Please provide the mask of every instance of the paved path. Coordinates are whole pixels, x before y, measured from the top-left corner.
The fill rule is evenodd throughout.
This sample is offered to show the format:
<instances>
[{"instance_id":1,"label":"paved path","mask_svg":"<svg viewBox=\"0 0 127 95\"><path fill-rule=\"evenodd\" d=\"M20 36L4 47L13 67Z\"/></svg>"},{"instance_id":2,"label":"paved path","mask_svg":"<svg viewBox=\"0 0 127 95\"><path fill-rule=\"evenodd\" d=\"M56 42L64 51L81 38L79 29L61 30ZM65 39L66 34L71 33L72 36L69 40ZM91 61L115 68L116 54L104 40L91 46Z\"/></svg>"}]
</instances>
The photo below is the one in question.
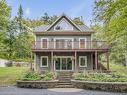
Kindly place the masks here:
<instances>
[{"instance_id":1,"label":"paved path","mask_svg":"<svg viewBox=\"0 0 127 95\"><path fill-rule=\"evenodd\" d=\"M27 89L23 88L11 87L0 87L0 95L127 95L127 93L117 93L109 92L95 91L86 90L71 88L61 88L47 89Z\"/></svg>"}]
</instances>

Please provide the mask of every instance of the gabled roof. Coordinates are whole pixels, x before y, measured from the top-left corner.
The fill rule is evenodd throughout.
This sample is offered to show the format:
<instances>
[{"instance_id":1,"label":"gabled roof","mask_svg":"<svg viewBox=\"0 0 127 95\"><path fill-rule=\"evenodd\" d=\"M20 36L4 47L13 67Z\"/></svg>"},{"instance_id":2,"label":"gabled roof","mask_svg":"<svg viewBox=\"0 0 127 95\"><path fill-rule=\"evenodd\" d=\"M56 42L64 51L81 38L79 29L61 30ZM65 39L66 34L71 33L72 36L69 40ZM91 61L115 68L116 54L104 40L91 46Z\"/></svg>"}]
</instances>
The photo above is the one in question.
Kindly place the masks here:
<instances>
[{"instance_id":1,"label":"gabled roof","mask_svg":"<svg viewBox=\"0 0 127 95\"><path fill-rule=\"evenodd\" d=\"M50 25L42 25L34 28L34 31L37 32L43 32L50 31L51 28L57 24L60 20L64 18L71 24L79 31L84 32L92 32L94 31L85 25L77 25L68 17L64 14L60 16L55 22Z\"/></svg>"}]
</instances>

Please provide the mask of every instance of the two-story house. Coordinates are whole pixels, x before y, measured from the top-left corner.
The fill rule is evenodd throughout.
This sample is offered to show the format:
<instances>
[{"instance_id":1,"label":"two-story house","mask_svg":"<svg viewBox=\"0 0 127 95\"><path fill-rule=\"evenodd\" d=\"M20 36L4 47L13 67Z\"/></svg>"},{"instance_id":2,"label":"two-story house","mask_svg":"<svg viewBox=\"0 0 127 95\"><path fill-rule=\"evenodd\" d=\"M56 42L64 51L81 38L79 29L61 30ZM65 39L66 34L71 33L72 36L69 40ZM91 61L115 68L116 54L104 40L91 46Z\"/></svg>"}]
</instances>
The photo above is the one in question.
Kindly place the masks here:
<instances>
[{"instance_id":1,"label":"two-story house","mask_svg":"<svg viewBox=\"0 0 127 95\"><path fill-rule=\"evenodd\" d=\"M61 72L68 71L77 72L81 72L85 70L99 70L101 66L98 60L99 60L99 55L102 54L107 53L107 56L108 54L109 48L106 46L105 46L104 42L91 40L93 39L91 35L95 32L85 25L76 25L70 18L65 15L61 15L56 21L50 25L44 25L34 28L35 40L34 45L32 49L33 53L34 53L35 61L34 69L39 72L52 71L57 71ZM109 68L108 55L107 57L107 69L109 69Z\"/></svg>"}]
</instances>

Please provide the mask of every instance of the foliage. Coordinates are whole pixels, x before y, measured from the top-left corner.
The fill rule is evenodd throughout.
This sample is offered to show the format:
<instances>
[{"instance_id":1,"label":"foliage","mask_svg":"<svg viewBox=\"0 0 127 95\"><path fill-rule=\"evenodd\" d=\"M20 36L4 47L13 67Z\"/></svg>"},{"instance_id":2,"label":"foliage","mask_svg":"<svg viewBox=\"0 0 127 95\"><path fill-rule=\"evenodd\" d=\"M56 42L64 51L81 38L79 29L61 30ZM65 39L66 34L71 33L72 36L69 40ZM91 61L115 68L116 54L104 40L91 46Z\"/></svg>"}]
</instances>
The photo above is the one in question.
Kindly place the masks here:
<instances>
[{"instance_id":1,"label":"foliage","mask_svg":"<svg viewBox=\"0 0 127 95\"><path fill-rule=\"evenodd\" d=\"M81 73L77 73L79 74L74 74L74 79L77 80L88 81L101 82L127 82L127 76L123 76L115 74L110 74L96 73L90 74L86 76Z\"/></svg>"},{"instance_id":2,"label":"foliage","mask_svg":"<svg viewBox=\"0 0 127 95\"><path fill-rule=\"evenodd\" d=\"M111 47L111 58L114 62L114 59L116 64L116 62L118 63L122 63L127 66L127 31L126 33L127 29L126 27L127 25L127 1L125 0L99 0L95 2L95 8L94 12L96 17L95 16L95 20L101 24L103 29L103 33L101 32L98 33L102 33L102 37L100 38L104 38L108 43Z\"/></svg>"},{"instance_id":3,"label":"foliage","mask_svg":"<svg viewBox=\"0 0 127 95\"><path fill-rule=\"evenodd\" d=\"M27 81L30 80L28 81L40 80L42 78L39 76L40 75L34 72L29 71L27 74L26 72L22 79L23 81Z\"/></svg>"},{"instance_id":4,"label":"foliage","mask_svg":"<svg viewBox=\"0 0 127 95\"><path fill-rule=\"evenodd\" d=\"M28 72L25 74L24 75L21 79L21 80L26 81L35 81L39 80L48 81L52 80L56 78L56 75L54 73L50 72L46 72L45 74L41 75L37 73L32 71L33 72L29 71L31 72Z\"/></svg>"}]
</instances>

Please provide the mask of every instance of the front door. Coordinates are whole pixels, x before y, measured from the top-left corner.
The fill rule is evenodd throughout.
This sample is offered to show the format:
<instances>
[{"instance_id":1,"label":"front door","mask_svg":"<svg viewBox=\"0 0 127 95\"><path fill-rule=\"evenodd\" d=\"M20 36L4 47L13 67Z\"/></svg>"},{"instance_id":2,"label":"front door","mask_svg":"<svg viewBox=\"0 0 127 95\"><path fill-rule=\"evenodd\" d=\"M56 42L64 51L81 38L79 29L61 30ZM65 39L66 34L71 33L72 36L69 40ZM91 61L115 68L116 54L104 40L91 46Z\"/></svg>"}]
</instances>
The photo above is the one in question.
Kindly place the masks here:
<instances>
[{"instance_id":1,"label":"front door","mask_svg":"<svg viewBox=\"0 0 127 95\"><path fill-rule=\"evenodd\" d=\"M58 70L61 71L59 70L64 71L73 70L73 62L72 58L68 57L64 57L60 58L56 58L55 63L55 70Z\"/></svg>"}]
</instances>

